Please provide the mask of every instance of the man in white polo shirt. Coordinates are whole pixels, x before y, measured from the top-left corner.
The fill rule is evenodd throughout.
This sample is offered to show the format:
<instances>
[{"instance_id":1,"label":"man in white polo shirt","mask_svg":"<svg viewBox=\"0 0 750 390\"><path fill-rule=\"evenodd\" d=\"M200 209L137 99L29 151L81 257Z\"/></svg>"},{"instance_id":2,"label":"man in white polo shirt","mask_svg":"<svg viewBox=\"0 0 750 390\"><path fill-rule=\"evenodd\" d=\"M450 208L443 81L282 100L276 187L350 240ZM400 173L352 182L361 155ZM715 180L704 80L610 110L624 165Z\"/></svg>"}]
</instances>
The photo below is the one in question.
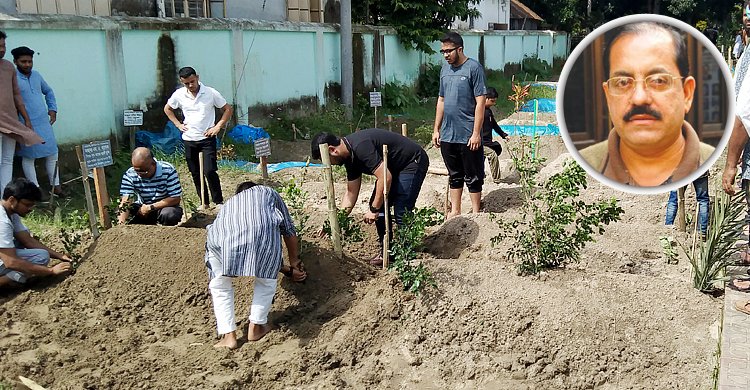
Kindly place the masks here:
<instances>
[{"instance_id":1,"label":"man in white polo shirt","mask_svg":"<svg viewBox=\"0 0 750 390\"><path fill-rule=\"evenodd\" d=\"M185 149L185 157L195 185L199 198L208 200L208 192L201 196L201 183L199 153L203 151L204 159L204 173L213 202L218 205L224 203L218 174L216 140L216 136L228 121L232 114L232 108L218 91L201 83L195 70L191 67L184 67L179 70L179 79L184 86L173 93L164 108L164 112L168 117L182 133ZM223 111L221 119L215 123L215 107ZM184 117L182 123L176 116L174 110L180 108ZM208 203L202 206L207 207Z\"/></svg>"}]
</instances>

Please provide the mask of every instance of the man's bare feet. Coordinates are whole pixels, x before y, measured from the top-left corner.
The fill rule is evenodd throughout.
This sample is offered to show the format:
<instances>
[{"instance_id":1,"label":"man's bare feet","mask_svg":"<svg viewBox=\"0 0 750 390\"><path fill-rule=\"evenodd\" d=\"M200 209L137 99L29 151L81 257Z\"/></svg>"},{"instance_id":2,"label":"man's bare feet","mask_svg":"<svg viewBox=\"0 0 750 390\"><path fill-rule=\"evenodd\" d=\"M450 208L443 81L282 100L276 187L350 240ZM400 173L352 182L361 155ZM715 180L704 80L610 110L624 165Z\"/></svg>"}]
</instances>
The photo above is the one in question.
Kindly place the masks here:
<instances>
[{"instance_id":1,"label":"man's bare feet","mask_svg":"<svg viewBox=\"0 0 750 390\"><path fill-rule=\"evenodd\" d=\"M735 288L736 286L735 290L742 291L746 291L750 290L750 280L743 280L735 279L730 282Z\"/></svg>"},{"instance_id":2,"label":"man's bare feet","mask_svg":"<svg viewBox=\"0 0 750 390\"><path fill-rule=\"evenodd\" d=\"M459 212L454 212L452 211L448 213L446 217L446 220L457 216L461 213Z\"/></svg>"},{"instance_id":3,"label":"man's bare feet","mask_svg":"<svg viewBox=\"0 0 750 390\"><path fill-rule=\"evenodd\" d=\"M219 342L214 345L214 348L227 348L231 350L238 348L238 344L235 331L232 332L225 334Z\"/></svg>"},{"instance_id":4,"label":"man's bare feet","mask_svg":"<svg viewBox=\"0 0 750 390\"><path fill-rule=\"evenodd\" d=\"M257 324L249 324L248 327L247 337L248 341L257 341L261 339L268 333L272 330L272 326L269 324L265 324L261 325Z\"/></svg>"}]
</instances>

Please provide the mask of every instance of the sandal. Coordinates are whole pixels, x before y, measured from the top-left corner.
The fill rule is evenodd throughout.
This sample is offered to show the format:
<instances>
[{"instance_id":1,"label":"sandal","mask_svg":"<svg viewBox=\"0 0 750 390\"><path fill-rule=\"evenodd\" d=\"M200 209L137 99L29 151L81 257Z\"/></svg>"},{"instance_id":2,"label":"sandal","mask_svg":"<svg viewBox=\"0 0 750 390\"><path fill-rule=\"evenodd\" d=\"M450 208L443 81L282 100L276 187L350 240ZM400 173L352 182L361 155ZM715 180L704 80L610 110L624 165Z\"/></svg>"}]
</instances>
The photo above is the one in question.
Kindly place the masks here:
<instances>
[{"instance_id":1,"label":"sandal","mask_svg":"<svg viewBox=\"0 0 750 390\"><path fill-rule=\"evenodd\" d=\"M750 292L750 285L747 286L749 287L741 287L735 284L735 282L739 281L740 282L747 282L750 280L744 279L736 278L729 281L726 286L727 287L733 290L740 292Z\"/></svg>"},{"instance_id":2,"label":"sandal","mask_svg":"<svg viewBox=\"0 0 750 390\"><path fill-rule=\"evenodd\" d=\"M750 315L750 300L741 300L736 302L735 303L735 309L739 311L740 312Z\"/></svg>"}]
</instances>

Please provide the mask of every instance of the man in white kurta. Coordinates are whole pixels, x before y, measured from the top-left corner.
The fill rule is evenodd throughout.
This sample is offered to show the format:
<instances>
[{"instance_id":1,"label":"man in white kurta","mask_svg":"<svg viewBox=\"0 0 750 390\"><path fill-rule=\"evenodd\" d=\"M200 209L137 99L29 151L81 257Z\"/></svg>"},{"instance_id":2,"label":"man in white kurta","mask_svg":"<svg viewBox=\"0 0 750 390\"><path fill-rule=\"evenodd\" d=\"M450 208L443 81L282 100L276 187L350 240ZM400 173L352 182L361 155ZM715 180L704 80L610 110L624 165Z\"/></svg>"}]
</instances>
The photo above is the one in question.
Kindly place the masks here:
<instances>
[{"instance_id":1,"label":"man in white kurta","mask_svg":"<svg viewBox=\"0 0 750 390\"><path fill-rule=\"evenodd\" d=\"M287 208L279 194L271 188L246 181L238 186L236 195L229 199L220 210L214 223L207 227L207 241L205 258L210 278L209 287L212 296L217 323L217 330L222 339L214 346L233 349L238 346L234 313L234 293L231 277L242 276L255 277L247 334L248 341L257 341L270 331L268 324L268 316L276 289L276 279L279 271L296 281L303 281L307 275L301 268L301 263L298 254L298 241L293 223ZM287 248L290 266L283 265L281 239L282 235Z\"/></svg>"}]
</instances>

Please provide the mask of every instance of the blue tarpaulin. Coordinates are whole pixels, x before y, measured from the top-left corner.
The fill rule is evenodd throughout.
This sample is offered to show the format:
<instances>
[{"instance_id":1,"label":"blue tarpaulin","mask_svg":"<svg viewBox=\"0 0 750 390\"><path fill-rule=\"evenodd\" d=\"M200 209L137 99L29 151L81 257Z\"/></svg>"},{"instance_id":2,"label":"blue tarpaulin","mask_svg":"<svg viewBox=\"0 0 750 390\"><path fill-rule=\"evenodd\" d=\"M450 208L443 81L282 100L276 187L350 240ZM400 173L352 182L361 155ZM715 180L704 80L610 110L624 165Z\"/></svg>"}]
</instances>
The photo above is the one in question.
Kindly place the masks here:
<instances>
[{"instance_id":1,"label":"blue tarpaulin","mask_svg":"<svg viewBox=\"0 0 750 390\"><path fill-rule=\"evenodd\" d=\"M172 122L168 122L163 131L158 133L147 131L137 131L135 135L136 142L136 146L141 147L146 147L153 150L157 149L161 151L165 154L170 155L179 152L184 152L184 148L180 131Z\"/></svg>"},{"instance_id":2,"label":"blue tarpaulin","mask_svg":"<svg viewBox=\"0 0 750 390\"><path fill-rule=\"evenodd\" d=\"M538 101L538 112L552 112L552 113L556 112L556 103L555 99L542 98L538 99L533 99L527 102L521 107L520 112L534 112L534 100Z\"/></svg>"},{"instance_id":3,"label":"blue tarpaulin","mask_svg":"<svg viewBox=\"0 0 750 390\"><path fill-rule=\"evenodd\" d=\"M260 172L260 167L258 163L250 162L243 160L219 160L219 166L230 167L250 172ZM268 164L267 168L269 173L273 173L283 169L299 167L303 167L308 163L299 161L300 162L284 162ZM311 163L309 167L321 167L324 165Z\"/></svg>"},{"instance_id":4,"label":"blue tarpaulin","mask_svg":"<svg viewBox=\"0 0 750 390\"><path fill-rule=\"evenodd\" d=\"M531 125L519 125L501 124L500 126L503 131L510 135L522 135L531 136L535 134L538 135L559 135L560 131L558 126L554 124L549 124L545 126L537 125L535 130L535 126ZM495 137L500 135L494 134Z\"/></svg>"},{"instance_id":5,"label":"blue tarpaulin","mask_svg":"<svg viewBox=\"0 0 750 390\"><path fill-rule=\"evenodd\" d=\"M245 125L237 125L226 134L232 140L246 144L253 144L256 139L263 138L270 138L270 136L263 128L253 127Z\"/></svg>"}]
</instances>

